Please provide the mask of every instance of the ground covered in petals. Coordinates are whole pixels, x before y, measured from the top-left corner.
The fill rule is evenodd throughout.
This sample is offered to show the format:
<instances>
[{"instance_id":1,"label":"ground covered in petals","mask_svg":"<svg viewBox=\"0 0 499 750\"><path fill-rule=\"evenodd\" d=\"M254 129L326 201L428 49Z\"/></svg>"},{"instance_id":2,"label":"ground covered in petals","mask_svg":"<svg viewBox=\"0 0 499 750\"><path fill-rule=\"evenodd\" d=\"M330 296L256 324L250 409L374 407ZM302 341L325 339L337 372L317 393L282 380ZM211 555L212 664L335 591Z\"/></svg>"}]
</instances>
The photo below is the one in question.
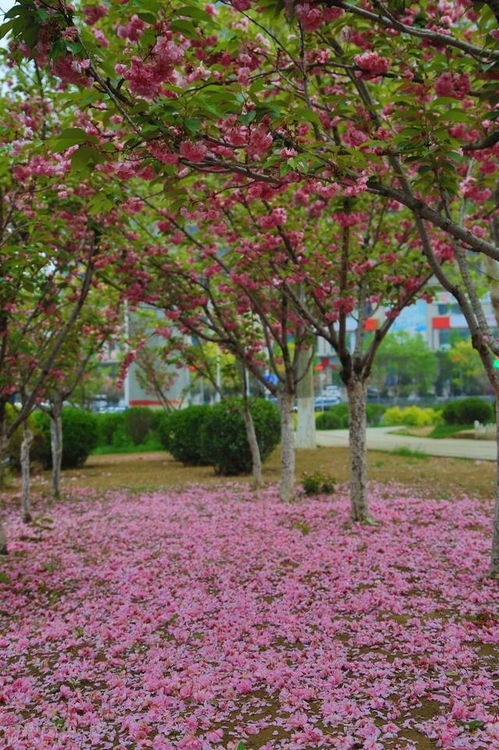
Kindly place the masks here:
<instances>
[{"instance_id":1,"label":"ground covered in petals","mask_svg":"<svg viewBox=\"0 0 499 750\"><path fill-rule=\"evenodd\" d=\"M450 500L416 499L406 487L372 487L372 510L382 524L374 528L350 527L345 495L280 504L272 487L255 500L245 486L227 486L150 494L109 493L103 498L81 498L54 506L36 526L23 527L12 514L9 532L11 555L0 567L0 748L12 750L102 750L106 748L168 750L316 748L390 750L442 748L468 750L499 748L499 724L494 716L494 657L499 639L496 584L486 578L491 507L464 496Z\"/></svg>"}]
</instances>

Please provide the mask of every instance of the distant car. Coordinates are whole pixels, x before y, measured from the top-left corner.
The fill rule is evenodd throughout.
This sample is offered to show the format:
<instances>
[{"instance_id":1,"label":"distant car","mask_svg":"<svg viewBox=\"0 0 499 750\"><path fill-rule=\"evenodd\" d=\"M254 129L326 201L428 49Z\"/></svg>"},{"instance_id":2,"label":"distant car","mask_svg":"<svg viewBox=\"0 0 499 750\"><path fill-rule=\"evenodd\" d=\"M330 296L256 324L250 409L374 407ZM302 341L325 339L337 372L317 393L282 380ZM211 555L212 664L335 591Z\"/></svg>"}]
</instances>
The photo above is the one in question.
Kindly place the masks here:
<instances>
[{"instance_id":1,"label":"distant car","mask_svg":"<svg viewBox=\"0 0 499 750\"><path fill-rule=\"evenodd\" d=\"M380 392L378 388L373 386L368 386L367 389L367 401L379 401L380 397Z\"/></svg>"},{"instance_id":2,"label":"distant car","mask_svg":"<svg viewBox=\"0 0 499 750\"><path fill-rule=\"evenodd\" d=\"M333 396L318 396L314 398L314 405L315 411L323 411L328 409L333 406L340 404L341 402L339 395Z\"/></svg>"}]
</instances>

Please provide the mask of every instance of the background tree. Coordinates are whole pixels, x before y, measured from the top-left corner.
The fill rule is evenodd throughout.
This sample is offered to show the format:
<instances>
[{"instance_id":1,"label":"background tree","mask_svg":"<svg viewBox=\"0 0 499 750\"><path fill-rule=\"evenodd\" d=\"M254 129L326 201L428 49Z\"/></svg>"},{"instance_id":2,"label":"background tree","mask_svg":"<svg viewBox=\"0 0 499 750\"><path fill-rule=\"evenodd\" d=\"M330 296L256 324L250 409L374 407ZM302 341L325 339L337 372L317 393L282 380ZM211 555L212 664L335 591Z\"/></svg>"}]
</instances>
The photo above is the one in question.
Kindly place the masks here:
<instances>
[{"instance_id":1,"label":"background tree","mask_svg":"<svg viewBox=\"0 0 499 750\"><path fill-rule=\"evenodd\" d=\"M437 372L437 356L428 346L422 334L413 335L403 331L397 332L388 334L380 346L373 366L372 381L382 389L388 388L389 392L397 396L407 396L413 394L420 396L428 396L433 386Z\"/></svg>"}]
</instances>

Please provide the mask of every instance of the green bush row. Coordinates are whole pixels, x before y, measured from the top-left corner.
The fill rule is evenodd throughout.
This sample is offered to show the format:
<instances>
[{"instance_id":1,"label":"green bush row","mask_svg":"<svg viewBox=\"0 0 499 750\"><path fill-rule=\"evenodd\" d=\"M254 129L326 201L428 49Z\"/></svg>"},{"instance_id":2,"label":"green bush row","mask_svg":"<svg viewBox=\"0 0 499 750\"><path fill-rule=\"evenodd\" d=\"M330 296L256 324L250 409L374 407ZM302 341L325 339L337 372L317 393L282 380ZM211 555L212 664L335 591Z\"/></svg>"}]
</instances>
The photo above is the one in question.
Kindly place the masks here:
<instances>
[{"instance_id":1,"label":"green bush row","mask_svg":"<svg viewBox=\"0 0 499 750\"><path fill-rule=\"evenodd\" d=\"M483 424L495 422L494 408L492 404L484 400L477 397L470 397L448 403L442 410L442 416L445 423L452 425L471 425L477 420Z\"/></svg>"},{"instance_id":2,"label":"green bush row","mask_svg":"<svg viewBox=\"0 0 499 750\"><path fill-rule=\"evenodd\" d=\"M251 456L242 413L242 399L231 398L212 406L193 406L170 413L163 413L158 421L158 434L163 446L177 460L189 465L212 465L218 475L236 475L249 472L251 468ZM250 407L262 460L266 459L279 442L280 436L280 420L279 411L276 405L264 399L250 399Z\"/></svg>"},{"instance_id":3,"label":"green bush row","mask_svg":"<svg viewBox=\"0 0 499 750\"><path fill-rule=\"evenodd\" d=\"M440 421L440 411L432 408L423 408L412 405L413 406L403 407L394 406L386 410L383 416L384 423L388 425L402 425L420 427L434 425Z\"/></svg>"},{"instance_id":4,"label":"green bush row","mask_svg":"<svg viewBox=\"0 0 499 750\"><path fill-rule=\"evenodd\" d=\"M316 428L322 430L348 428L349 423L348 406L345 402L331 407L324 412L320 413L316 418ZM368 426L376 426L380 424L386 409L385 405L374 403L368 403L366 409L366 417Z\"/></svg>"}]
</instances>

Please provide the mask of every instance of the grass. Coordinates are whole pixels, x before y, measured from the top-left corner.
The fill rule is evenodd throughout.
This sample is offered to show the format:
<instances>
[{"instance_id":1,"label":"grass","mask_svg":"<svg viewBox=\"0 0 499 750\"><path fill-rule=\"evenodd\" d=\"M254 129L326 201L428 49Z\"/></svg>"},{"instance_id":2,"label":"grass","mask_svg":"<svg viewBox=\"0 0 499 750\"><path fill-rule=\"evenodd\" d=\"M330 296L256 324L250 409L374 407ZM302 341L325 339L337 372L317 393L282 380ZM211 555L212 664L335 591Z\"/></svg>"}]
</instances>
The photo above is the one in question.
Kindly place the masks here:
<instances>
[{"instance_id":1,"label":"grass","mask_svg":"<svg viewBox=\"0 0 499 750\"><path fill-rule=\"evenodd\" d=\"M400 456L409 458L422 459L426 460L429 459L429 455L427 453L406 447L402 446L391 451L392 455Z\"/></svg>"},{"instance_id":2,"label":"grass","mask_svg":"<svg viewBox=\"0 0 499 750\"><path fill-rule=\"evenodd\" d=\"M123 445L105 445L97 446L91 453L92 456L97 455L125 454L135 454L159 451L163 450L161 443L156 435L152 434L147 440L147 441L138 445L131 443L127 443Z\"/></svg>"},{"instance_id":3,"label":"grass","mask_svg":"<svg viewBox=\"0 0 499 750\"><path fill-rule=\"evenodd\" d=\"M452 425L442 424L440 425L436 425L430 434L429 437L437 439L449 438L461 432L466 431L473 430L473 425Z\"/></svg>"},{"instance_id":4,"label":"grass","mask_svg":"<svg viewBox=\"0 0 499 750\"><path fill-rule=\"evenodd\" d=\"M393 434L404 435L416 437L426 437L434 439L442 439L451 438L455 436L464 437L474 437L466 433L473 430L473 425L455 425L439 424L441 425L414 426L410 426L399 428L394 428Z\"/></svg>"},{"instance_id":5,"label":"grass","mask_svg":"<svg viewBox=\"0 0 499 750\"><path fill-rule=\"evenodd\" d=\"M126 488L135 492L175 487L182 488L195 483L209 486L226 484L232 486L235 481L250 484L251 478L247 476L226 478L215 475L210 466L195 467L182 465L163 450L143 453L122 453L91 455L82 468L63 471L63 494L70 494L73 487L78 489L87 488L102 491ZM435 494L441 490L454 495L464 492L480 498L491 498L494 492L495 467L493 462L426 456L424 462L424 471L414 472L415 456L381 451L368 451L368 476L371 481L383 483L395 482L414 488L414 492ZM298 483L303 473L320 472L334 476L339 485L348 481L349 449L341 447L323 447L313 450L298 450L296 456L296 474ZM277 482L279 478L280 452L277 448L263 466L264 482ZM33 491L49 495L50 479L49 472L39 472L32 477ZM0 497L7 501L19 491L19 478L14 477Z\"/></svg>"}]
</instances>

